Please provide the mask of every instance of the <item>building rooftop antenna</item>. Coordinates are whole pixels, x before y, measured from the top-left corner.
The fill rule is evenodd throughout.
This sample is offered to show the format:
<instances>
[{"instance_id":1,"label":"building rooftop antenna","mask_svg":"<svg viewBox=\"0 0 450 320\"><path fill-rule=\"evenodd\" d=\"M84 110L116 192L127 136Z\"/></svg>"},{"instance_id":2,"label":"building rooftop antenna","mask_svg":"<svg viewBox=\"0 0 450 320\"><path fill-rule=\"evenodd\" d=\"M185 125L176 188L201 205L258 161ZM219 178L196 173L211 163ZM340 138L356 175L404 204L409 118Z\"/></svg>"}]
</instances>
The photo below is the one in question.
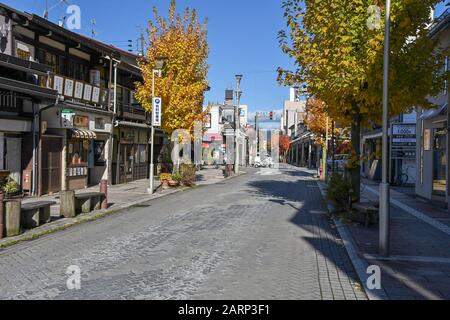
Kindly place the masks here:
<instances>
[{"instance_id":1,"label":"building rooftop antenna","mask_svg":"<svg viewBox=\"0 0 450 320\"><path fill-rule=\"evenodd\" d=\"M60 0L55 4L49 8L49 5L48 0L45 0L45 10L43 15L44 19L48 20L49 18L49 12L57 7L61 4L63 3L67 5L70 5L70 2L67 0Z\"/></svg>"},{"instance_id":2,"label":"building rooftop antenna","mask_svg":"<svg viewBox=\"0 0 450 320\"><path fill-rule=\"evenodd\" d=\"M91 37L94 39L98 34L96 30L95 31L96 23L96 19L92 18L94 19L91 19Z\"/></svg>"},{"instance_id":3,"label":"building rooftop antenna","mask_svg":"<svg viewBox=\"0 0 450 320\"><path fill-rule=\"evenodd\" d=\"M145 39L144 32L142 26L137 26L136 28L140 29L140 35L138 39L137 40L137 51L138 53L142 58L145 54Z\"/></svg>"},{"instance_id":4,"label":"building rooftop antenna","mask_svg":"<svg viewBox=\"0 0 450 320\"><path fill-rule=\"evenodd\" d=\"M48 20L49 15L48 4L48 0L45 0L45 10L43 14L44 19Z\"/></svg>"}]
</instances>

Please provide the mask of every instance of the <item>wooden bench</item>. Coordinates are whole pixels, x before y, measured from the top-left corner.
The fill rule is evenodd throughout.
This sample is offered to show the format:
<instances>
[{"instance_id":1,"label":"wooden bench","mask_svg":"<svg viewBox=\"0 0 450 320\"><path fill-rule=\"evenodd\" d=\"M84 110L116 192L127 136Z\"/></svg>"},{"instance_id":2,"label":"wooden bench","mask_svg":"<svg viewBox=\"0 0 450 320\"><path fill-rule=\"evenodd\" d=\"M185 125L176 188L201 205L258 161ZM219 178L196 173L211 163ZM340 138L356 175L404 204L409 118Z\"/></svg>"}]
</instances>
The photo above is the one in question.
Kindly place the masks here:
<instances>
[{"instance_id":1,"label":"wooden bench","mask_svg":"<svg viewBox=\"0 0 450 320\"><path fill-rule=\"evenodd\" d=\"M360 213L364 215L364 223L367 229L371 223L376 223L379 213L379 209L377 208L372 204L368 202L360 202L362 203L357 203L353 204L353 209L357 210Z\"/></svg>"},{"instance_id":2,"label":"wooden bench","mask_svg":"<svg viewBox=\"0 0 450 320\"><path fill-rule=\"evenodd\" d=\"M84 193L76 194L75 197L75 209L77 214L84 213L89 213L92 211L101 209L101 205L104 199L105 199L105 195L104 193L96 192L93 192L89 193Z\"/></svg>"},{"instance_id":3,"label":"wooden bench","mask_svg":"<svg viewBox=\"0 0 450 320\"><path fill-rule=\"evenodd\" d=\"M35 228L43 224L50 222L51 214L50 210L51 206L56 204L56 202L50 201L38 201L36 202L24 203L21 207L21 224L23 228L30 229Z\"/></svg>"}]
</instances>

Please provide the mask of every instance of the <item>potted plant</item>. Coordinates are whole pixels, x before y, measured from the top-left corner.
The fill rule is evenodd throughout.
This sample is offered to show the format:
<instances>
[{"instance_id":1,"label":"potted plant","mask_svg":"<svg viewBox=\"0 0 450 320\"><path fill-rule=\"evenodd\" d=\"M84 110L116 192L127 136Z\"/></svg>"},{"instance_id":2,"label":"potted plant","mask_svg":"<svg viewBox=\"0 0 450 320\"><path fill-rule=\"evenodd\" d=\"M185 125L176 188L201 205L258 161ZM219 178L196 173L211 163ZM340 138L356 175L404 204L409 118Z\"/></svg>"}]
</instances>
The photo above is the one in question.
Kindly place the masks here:
<instances>
[{"instance_id":1,"label":"potted plant","mask_svg":"<svg viewBox=\"0 0 450 320\"><path fill-rule=\"evenodd\" d=\"M8 177L5 182L1 187L1 189L5 194L6 198L11 198L18 195L20 191L20 187L18 183L13 179L10 177Z\"/></svg>"},{"instance_id":2,"label":"potted plant","mask_svg":"<svg viewBox=\"0 0 450 320\"><path fill-rule=\"evenodd\" d=\"M177 173L173 174L172 174L171 180L169 180L169 184L171 187L175 187L179 186L182 180L182 178L181 174Z\"/></svg>"},{"instance_id":3,"label":"potted plant","mask_svg":"<svg viewBox=\"0 0 450 320\"><path fill-rule=\"evenodd\" d=\"M173 179L172 178L171 174L167 173L163 173L160 175L160 179L163 190L165 190L169 188L169 181Z\"/></svg>"},{"instance_id":4,"label":"potted plant","mask_svg":"<svg viewBox=\"0 0 450 320\"><path fill-rule=\"evenodd\" d=\"M195 166L186 164L182 164L180 167L181 180L183 185L185 186L189 186L189 187L193 186L196 178L196 170Z\"/></svg>"}]
</instances>

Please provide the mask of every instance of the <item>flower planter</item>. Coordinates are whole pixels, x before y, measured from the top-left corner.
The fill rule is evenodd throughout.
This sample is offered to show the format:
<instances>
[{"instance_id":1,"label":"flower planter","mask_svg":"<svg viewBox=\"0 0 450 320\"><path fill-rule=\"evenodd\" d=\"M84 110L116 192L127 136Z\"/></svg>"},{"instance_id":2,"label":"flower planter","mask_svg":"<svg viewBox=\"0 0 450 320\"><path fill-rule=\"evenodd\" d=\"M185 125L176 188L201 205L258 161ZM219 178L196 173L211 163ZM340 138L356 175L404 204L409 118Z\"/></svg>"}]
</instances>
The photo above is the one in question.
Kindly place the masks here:
<instances>
[{"instance_id":1,"label":"flower planter","mask_svg":"<svg viewBox=\"0 0 450 320\"><path fill-rule=\"evenodd\" d=\"M18 192L6 193L5 194L5 199L11 200L16 199L22 199L23 197L23 193L20 191L16 191Z\"/></svg>"},{"instance_id":2,"label":"flower planter","mask_svg":"<svg viewBox=\"0 0 450 320\"><path fill-rule=\"evenodd\" d=\"M179 183L178 182L173 180L169 180L168 182L170 187L178 187Z\"/></svg>"},{"instance_id":3,"label":"flower planter","mask_svg":"<svg viewBox=\"0 0 450 320\"><path fill-rule=\"evenodd\" d=\"M163 188L161 189L166 190L170 188L169 181L170 180L163 180L161 181L162 187Z\"/></svg>"}]
</instances>

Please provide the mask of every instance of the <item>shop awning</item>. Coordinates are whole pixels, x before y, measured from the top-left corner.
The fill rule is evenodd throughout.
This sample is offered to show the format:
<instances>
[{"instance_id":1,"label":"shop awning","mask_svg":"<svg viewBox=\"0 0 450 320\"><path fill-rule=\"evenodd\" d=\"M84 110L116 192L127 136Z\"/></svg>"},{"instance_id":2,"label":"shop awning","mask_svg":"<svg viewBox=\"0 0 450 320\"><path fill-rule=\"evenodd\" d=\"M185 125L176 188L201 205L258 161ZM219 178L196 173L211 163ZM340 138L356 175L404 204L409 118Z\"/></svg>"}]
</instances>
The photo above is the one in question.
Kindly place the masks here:
<instances>
[{"instance_id":1,"label":"shop awning","mask_svg":"<svg viewBox=\"0 0 450 320\"><path fill-rule=\"evenodd\" d=\"M83 129L75 129L75 128L69 130L72 138L81 139L87 139L92 140L97 138L97 136L95 132L89 130Z\"/></svg>"},{"instance_id":2,"label":"shop awning","mask_svg":"<svg viewBox=\"0 0 450 320\"><path fill-rule=\"evenodd\" d=\"M436 117L445 115L447 111L447 104L445 104L441 106L441 107L424 111L420 118L420 120L427 120L432 119Z\"/></svg>"}]
</instances>

